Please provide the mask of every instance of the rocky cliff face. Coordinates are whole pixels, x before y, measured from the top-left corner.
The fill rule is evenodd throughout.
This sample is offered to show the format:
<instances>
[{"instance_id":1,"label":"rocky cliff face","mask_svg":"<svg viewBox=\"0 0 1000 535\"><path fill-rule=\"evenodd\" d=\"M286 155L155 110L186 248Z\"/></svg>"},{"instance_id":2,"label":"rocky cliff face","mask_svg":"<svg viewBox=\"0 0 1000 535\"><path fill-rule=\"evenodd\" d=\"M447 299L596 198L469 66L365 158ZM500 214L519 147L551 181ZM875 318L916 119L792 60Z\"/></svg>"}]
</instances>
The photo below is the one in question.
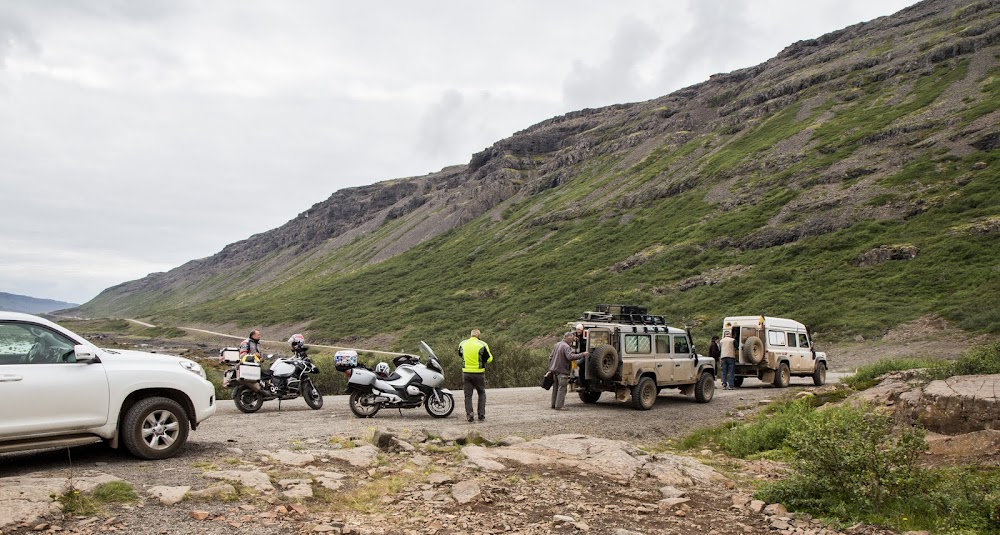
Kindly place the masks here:
<instances>
[{"instance_id":1,"label":"rocky cliff face","mask_svg":"<svg viewBox=\"0 0 1000 535\"><path fill-rule=\"evenodd\" d=\"M470 162L421 177L404 178L338 191L279 228L230 245L212 256L111 288L83 307L90 313L136 313L159 307L178 307L271 287L298 277L355 269L391 258L428 239L490 214L497 219L504 206L530 201L555 188L572 188L582 192L571 206L536 211L518 223L526 228L571 220L598 211L606 218L621 218L698 187L708 189L705 200L721 212L739 211L765 201L772 187L794 192L754 232L741 236L719 235L711 246L746 251L772 247L844 229L861 220L901 220L921 214L933 206L936 184L918 179L920 170L934 171L934 163L916 169L913 180L887 185L885 179L907 169L925 152L957 158L996 149L1000 137L996 82L1000 44L1000 4L990 1L927 0L894 15L793 44L764 64L724 74L652 101L582 110L536 124L473 155ZM345 258L336 256L354 240L368 238L372 245Z\"/></svg>"}]
</instances>

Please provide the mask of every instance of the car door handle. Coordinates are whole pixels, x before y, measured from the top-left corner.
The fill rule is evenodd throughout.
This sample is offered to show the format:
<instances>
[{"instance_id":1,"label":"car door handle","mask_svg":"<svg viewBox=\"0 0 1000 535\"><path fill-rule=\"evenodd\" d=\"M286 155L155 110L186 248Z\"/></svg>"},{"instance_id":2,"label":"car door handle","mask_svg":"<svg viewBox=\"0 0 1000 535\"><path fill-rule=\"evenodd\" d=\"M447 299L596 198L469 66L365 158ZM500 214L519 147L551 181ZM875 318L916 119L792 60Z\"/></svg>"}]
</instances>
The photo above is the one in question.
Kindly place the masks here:
<instances>
[{"instance_id":1,"label":"car door handle","mask_svg":"<svg viewBox=\"0 0 1000 535\"><path fill-rule=\"evenodd\" d=\"M6 374L4 375L0 375L0 382L15 382L23 380L23 377L18 375L12 375Z\"/></svg>"}]
</instances>

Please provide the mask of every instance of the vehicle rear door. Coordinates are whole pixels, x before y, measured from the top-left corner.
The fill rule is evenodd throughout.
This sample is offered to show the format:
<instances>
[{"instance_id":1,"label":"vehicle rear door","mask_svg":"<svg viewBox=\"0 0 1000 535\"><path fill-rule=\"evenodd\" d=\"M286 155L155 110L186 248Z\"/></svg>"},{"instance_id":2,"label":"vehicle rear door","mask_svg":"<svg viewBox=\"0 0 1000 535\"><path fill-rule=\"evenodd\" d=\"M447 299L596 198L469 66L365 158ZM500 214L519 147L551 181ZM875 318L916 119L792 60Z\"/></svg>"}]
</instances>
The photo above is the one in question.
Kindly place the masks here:
<instances>
[{"instance_id":1,"label":"vehicle rear door","mask_svg":"<svg viewBox=\"0 0 1000 535\"><path fill-rule=\"evenodd\" d=\"M102 363L77 363L73 354L75 341L43 326L14 322L5 322L0 324L0 399L8 400L0 404L0 438L38 434L71 432L105 425L109 417L109 393L107 377Z\"/></svg>"}]
</instances>

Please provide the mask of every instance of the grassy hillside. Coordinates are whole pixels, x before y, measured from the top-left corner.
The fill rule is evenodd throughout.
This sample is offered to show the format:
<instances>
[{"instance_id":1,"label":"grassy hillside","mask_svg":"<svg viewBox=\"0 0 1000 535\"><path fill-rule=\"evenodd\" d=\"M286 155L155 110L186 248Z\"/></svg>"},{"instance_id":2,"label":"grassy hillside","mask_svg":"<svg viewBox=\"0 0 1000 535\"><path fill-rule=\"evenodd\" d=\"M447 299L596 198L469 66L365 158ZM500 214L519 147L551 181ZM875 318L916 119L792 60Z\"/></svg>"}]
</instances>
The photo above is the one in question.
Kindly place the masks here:
<instances>
[{"instance_id":1,"label":"grassy hillside","mask_svg":"<svg viewBox=\"0 0 1000 535\"><path fill-rule=\"evenodd\" d=\"M541 346L582 312L603 301L642 304L678 325L690 325L701 340L720 328L723 316L762 313L799 319L828 339L859 334L869 336L928 313L939 314L974 332L1000 333L1000 245L1000 7L992 2L964 3L940 0L923 3L894 17L794 45L766 64L723 76L650 102L580 112L539 124L474 156L466 170L414 186L378 206L384 216L369 219L363 232L331 238L319 249L291 243L235 270L188 275L183 290L166 288L104 294L89 305L92 311L114 312L113 301L128 302L125 313L238 326L307 326L310 339L329 341L377 339L384 346L412 349L419 338L451 345L476 326L491 336ZM413 237L410 232L436 220L459 221ZM190 299L198 284L224 288ZM384 252L409 239L394 257Z\"/></svg>"}]
</instances>

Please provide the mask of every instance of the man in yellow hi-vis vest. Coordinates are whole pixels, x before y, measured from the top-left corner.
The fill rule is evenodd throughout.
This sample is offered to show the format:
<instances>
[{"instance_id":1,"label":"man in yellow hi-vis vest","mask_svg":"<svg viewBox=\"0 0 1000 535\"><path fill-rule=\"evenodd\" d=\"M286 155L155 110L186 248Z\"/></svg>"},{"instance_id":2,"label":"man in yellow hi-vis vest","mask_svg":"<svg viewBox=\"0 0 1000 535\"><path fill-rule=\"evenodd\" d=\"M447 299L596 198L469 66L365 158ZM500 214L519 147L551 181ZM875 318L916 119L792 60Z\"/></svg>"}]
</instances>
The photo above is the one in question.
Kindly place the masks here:
<instances>
[{"instance_id":1,"label":"man in yellow hi-vis vest","mask_svg":"<svg viewBox=\"0 0 1000 535\"><path fill-rule=\"evenodd\" d=\"M485 364L493 362L493 356L487 344L479 339L481 332L477 329L473 329L470 334L470 338L462 341L459 347L459 353L463 361L463 385L467 420L472 423L474 419L472 400L473 389L477 392L478 402L477 407L478 419L482 422L485 418L486 395L485 388Z\"/></svg>"}]
</instances>

